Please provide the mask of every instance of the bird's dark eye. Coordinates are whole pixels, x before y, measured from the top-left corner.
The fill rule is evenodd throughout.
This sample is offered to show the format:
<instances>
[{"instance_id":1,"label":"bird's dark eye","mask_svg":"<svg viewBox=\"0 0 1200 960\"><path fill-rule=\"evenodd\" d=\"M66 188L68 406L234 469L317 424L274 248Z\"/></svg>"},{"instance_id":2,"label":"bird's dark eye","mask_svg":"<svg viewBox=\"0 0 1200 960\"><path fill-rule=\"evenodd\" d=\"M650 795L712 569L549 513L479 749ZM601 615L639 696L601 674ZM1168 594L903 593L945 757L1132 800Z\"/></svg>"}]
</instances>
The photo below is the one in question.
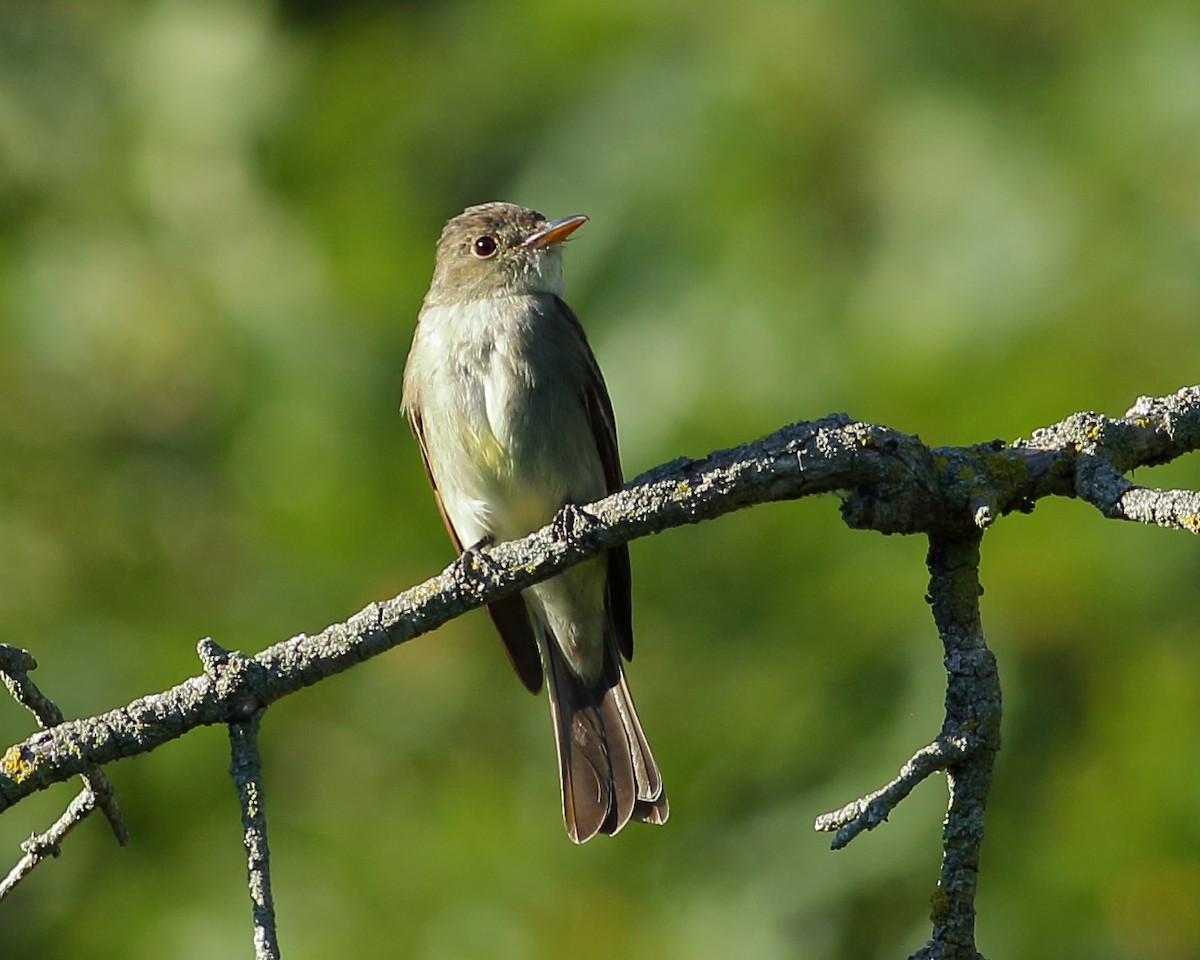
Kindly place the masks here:
<instances>
[{"instance_id":1,"label":"bird's dark eye","mask_svg":"<svg viewBox=\"0 0 1200 960\"><path fill-rule=\"evenodd\" d=\"M486 259L494 256L497 250L497 243L495 238L490 235L483 235L474 240L472 246L472 251L475 256L482 259Z\"/></svg>"}]
</instances>

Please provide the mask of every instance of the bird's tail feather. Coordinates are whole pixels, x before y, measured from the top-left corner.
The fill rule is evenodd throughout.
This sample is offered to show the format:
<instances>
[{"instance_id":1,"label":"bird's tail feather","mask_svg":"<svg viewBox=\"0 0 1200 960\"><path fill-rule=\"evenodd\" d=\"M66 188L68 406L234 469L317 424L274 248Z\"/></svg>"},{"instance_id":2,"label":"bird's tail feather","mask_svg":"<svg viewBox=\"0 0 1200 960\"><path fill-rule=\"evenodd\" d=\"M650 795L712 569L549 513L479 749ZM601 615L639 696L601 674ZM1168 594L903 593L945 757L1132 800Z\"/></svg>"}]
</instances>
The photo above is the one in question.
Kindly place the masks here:
<instances>
[{"instance_id":1,"label":"bird's tail feather","mask_svg":"<svg viewBox=\"0 0 1200 960\"><path fill-rule=\"evenodd\" d=\"M582 843L599 833L614 835L632 819L658 824L665 823L669 810L660 775L643 732L615 649L610 643L602 676L594 683L585 683L570 669L553 638L545 636L542 642L562 787L564 818L568 834L575 843Z\"/></svg>"}]
</instances>

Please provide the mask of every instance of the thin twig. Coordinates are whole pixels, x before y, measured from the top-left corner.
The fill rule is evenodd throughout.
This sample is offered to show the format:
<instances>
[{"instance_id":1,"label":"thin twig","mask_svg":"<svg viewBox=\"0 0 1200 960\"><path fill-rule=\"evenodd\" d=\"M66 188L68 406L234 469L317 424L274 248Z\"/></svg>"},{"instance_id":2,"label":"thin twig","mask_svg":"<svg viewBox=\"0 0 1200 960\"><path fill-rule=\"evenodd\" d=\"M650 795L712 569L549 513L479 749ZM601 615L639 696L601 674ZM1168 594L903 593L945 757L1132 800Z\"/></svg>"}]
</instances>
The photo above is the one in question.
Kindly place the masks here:
<instances>
[{"instance_id":1,"label":"thin twig","mask_svg":"<svg viewBox=\"0 0 1200 960\"><path fill-rule=\"evenodd\" d=\"M59 855L59 844L74 827L98 808L103 812L119 845L127 845L130 839L128 831L120 812L111 783L98 765L88 763L81 774L85 788L73 799L64 813L44 834L31 837L21 848L27 853L12 869L0 886L1 900L42 861ZM63 723L63 715L57 705L43 694L27 673L37 667L36 659L25 650L6 644L0 644L0 677L13 698L31 712L43 730Z\"/></svg>"},{"instance_id":2,"label":"thin twig","mask_svg":"<svg viewBox=\"0 0 1200 960\"><path fill-rule=\"evenodd\" d=\"M255 712L249 719L231 722L228 727L231 750L230 772L236 786L241 812L244 844L247 856L247 878L252 907L255 960L278 960L279 954L277 929L270 880L270 858L261 775L261 761L257 741L262 710Z\"/></svg>"},{"instance_id":3,"label":"thin twig","mask_svg":"<svg viewBox=\"0 0 1200 960\"><path fill-rule=\"evenodd\" d=\"M58 706L43 694L28 673L37 667L36 659L27 651L7 644L0 644L0 675L13 698L33 714L42 730L62 724L64 717ZM112 785L98 765L89 764L82 774L85 783L95 798L95 804L105 815L119 845L128 845L130 838L116 802Z\"/></svg>"},{"instance_id":4,"label":"thin twig","mask_svg":"<svg viewBox=\"0 0 1200 960\"><path fill-rule=\"evenodd\" d=\"M836 850L845 847L862 832L871 830L888 819L891 813L911 792L921 782L937 772L945 771L952 763L960 762L966 755L968 748L966 743L941 736L919 750L901 767L897 777L875 792L859 797L837 810L817 816L813 828L820 832L836 832L830 848Z\"/></svg>"},{"instance_id":5,"label":"thin twig","mask_svg":"<svg viewBox=\"0 0 1200 960\"><path fill-rule=\"evenodd\" d=\"M65 811L45 833L32 836L20 846L25 853L0 884L0 901L9 894L39 863L48 858L60 856L60 843L72 829L86 818L96 808L96 797L90 788L85 787L71 802Z\"/></svg>"}]
</instances>

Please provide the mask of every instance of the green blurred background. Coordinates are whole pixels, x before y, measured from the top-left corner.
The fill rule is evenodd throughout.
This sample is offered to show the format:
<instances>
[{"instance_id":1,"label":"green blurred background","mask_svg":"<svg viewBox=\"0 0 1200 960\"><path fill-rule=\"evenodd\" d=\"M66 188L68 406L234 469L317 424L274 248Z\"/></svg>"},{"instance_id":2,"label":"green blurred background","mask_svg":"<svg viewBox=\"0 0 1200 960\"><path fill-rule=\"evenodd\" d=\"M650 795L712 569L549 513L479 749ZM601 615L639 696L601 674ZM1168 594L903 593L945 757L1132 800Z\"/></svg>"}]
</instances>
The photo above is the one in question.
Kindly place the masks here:
<instances>
[{"instance_id":1,"label":"green blurred background","mask_svg":"<svg viewBox=\"0 0 1200 960\"><path fill-rule=\"evenodd\" d=\"M1192 0L1088 3L768 0L756 3L375 2L151 0L0 0L0 639L31 648L42 665L35 677L71 717L104 710L198 672L193 645L203 635L249 651L336 620L437 573L452 557L398 404L402 366L442 222L469 204L497 198L592 219L567 252L567 295L587 327L614 397L627 475L839 410L949 444L1022 436L1079 408L1119 414L1138 397L1200 382L1200 9ZM631 681L672 798L672 822L574 848L562 830L547 705L523 692L480 613L276 706L264 720L266 783L282 946L288 958L551 958L902 958L923 942L937 869L944 784L925 783L885 826L835 855L811 819L884 782L941 724L941 652L924 602L924 542L847 531L831 498L759 509L633 544L638 652ZM1189 958L1200 956L1200 653L1197 542L1179 534L1103 521L1091 507L1059 500L1000 523L984 542L985 627L1000 660L1007 705L980 884L979 943L994 958ZM223 729L211 729L109 770L136 841L119 851L101 821L89 822L0 909L4 958L207 958L251 955L238 819ZM40 794L0 819L3 866L66 805L75 785ZM1136 475L1143 483L1200 485L1200 467L1190 461ZM26 737L29 717L0 701L0 741Z\"/></svg>"}]
</instances>

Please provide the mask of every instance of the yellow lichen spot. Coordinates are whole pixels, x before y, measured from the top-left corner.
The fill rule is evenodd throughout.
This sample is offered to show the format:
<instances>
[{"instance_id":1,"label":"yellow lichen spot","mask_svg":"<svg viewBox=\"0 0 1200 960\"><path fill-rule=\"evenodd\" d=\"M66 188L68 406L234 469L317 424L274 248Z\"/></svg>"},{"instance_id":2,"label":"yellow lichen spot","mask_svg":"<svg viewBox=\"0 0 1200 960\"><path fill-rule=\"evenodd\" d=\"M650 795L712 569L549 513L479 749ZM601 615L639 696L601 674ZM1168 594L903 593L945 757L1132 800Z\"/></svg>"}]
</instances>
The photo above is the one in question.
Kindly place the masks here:
<instances>
[{"instance_id":1,"label":"yellow lichen spot","mask_svg":"<svg viewBox=\"0 0 1200 960\"><path fill-rule=\"evenodd\" d=\"M1194 514L1187 514L1181 518L1181 525L1189 532L1196 533L1200 533L1200 515Z\"/></svg>"},{"instance_id":2,"label":"yellow lichen spot","mask_svg":"<svg viewBox=\"0 0 1200 960\"><path fill-rule=\"evenodd\" d=\"M1150 422L1148 418L1140 417L1134 420L1135 425L1141 428L1145 428L1148 427Z\"/></svg>"},{"instance_id":3,"label":"yellow lichen spot","mask_svg":"<svg viewBox=\"0 0 1200 960\"><path fill-rule=\"evenodd\" d=\"M1085 435L1088 440L1096 440L1100 435L1100 428L1095 425L1088 427Z\"/></svg>"},{"instance_id":4,"label":"yellow lichen spot","mask_svg":"<svg viewBox=\"0 0 1200 960\"><path fill-rule=\"evenodd\" d=\"M33 774L36 764L36 760L33 754L24 747L17 745L9 748L0 760L0 771L19 784Z\"/></svg>"},{"instance_id":5,"label":"yellow lichen spot","mask_svg":"<svg viewBox=\"0 0 1200 960\"><path fill-rule=\"evenodd\" d=\"M692 492L692 488L689 482L685 480L678 483L675 492L677 497L688 497Z\"/></svg>"}]
</instances>

